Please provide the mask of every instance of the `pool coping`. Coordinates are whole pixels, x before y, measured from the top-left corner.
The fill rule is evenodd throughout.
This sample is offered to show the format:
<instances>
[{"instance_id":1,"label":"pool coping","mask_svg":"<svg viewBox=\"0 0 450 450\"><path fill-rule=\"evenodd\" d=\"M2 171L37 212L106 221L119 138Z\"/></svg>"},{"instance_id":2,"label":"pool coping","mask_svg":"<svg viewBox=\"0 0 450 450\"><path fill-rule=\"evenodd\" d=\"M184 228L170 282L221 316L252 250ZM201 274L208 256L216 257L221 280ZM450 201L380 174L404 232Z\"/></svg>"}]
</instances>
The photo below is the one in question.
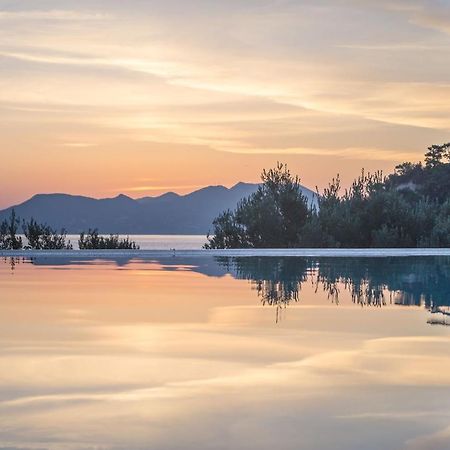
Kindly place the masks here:
<instances>
[{"instance_id":1,"label":"pool coping","mask_svg":"<svg viewBox=\"0 0 450 450\"><path fill-rule=\"evenodd\" d=\"M175 249L169 250L0 250L0 257L16 257L31 258L42 257L85 258L119 257L136 258L179 257L203 257L207 256L218 257L397 257L420 256L450 256L450 248L394 248L372 249L365 248L351 249L311 249L303 248L301 249L236 249L214 250L179 250Z\"/></svg>"}]
</instances>

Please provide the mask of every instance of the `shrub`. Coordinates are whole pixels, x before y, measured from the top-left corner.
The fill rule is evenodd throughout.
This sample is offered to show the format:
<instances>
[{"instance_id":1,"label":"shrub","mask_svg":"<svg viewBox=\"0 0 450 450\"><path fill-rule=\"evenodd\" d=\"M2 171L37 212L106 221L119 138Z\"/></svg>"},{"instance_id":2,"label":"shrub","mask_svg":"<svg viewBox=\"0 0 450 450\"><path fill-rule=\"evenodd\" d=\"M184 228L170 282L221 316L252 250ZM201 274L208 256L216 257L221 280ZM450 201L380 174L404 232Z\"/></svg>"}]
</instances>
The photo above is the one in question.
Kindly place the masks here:
<instances>
[{"instance_id":1,"label":"shrub","mask_svg":"<svg viewBox=\"0 0 450 450\"><path fill-rule=\"evenodd\" d=\"M89 229L88 233L82 232L78 242L80 250L103 249L127 249L136 250L140 248L135 242L130 240L129 237L123 239L116 235L111 234L109 237L100 236L97 229Z\"/></svg>"},{"instance_id":2,"label":"shrub","mask_svg":"<svg viewBox=\"0 0 450 450\"><path fill-rule=\"evenodd\" d=\"M9 219L5 219L0 225L0 250L14 250L21 249L23 246L21 237L17 235L18 228L21 221L17 218L14 210L12 210Z\"/></svg>"},{"instance_id":3,"label":"shrub","mask_svg":"<svg viewBox=\"0 0 450 450\"><path fill-rule=\"evenodd\" d=\"M32 217L29 222L23 222L23 230L28 242L26 248L40 250L53 250L72 249L71 241L66 241L67 234L63 228L59 233L51 227L45 224L38 224Z\"/></svg>"}]
</instances>

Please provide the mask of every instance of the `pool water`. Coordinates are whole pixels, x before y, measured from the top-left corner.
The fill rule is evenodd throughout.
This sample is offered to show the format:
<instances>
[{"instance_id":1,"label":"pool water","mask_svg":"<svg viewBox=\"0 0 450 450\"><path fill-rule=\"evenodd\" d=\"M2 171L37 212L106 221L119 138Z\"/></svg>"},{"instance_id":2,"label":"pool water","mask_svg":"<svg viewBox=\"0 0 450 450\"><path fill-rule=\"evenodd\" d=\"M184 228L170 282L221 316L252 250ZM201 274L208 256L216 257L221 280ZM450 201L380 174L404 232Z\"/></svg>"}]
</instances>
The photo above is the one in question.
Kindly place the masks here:
<instances>
[{"instance_id":1,"label":"pool water","mask_svg":"<svg viewBox=\"0 0 450 450\"><path fill-rule=\"evenodd\" d=\"M40 258L4 258L0 263L0 449L102 450L106 449L323 450L441 450L450 448L450 257L394 258L216 258L204 256L187 258L132 259Z\"/></svg>"}]
</instances>

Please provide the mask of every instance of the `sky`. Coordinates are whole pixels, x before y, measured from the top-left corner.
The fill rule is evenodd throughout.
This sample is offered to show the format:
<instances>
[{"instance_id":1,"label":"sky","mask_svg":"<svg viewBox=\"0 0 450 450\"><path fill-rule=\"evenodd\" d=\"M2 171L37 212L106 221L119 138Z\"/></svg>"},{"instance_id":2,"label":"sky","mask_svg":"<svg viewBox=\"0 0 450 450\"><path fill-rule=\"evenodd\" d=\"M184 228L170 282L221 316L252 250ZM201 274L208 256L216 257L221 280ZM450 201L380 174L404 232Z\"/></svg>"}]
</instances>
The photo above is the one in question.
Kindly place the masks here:
<instances>
[{"instance_id":1,"label":"sky","mask_svg":"<svg viewBox=\"0 0 450 450\"><path fill-rule=\"evenodd\" d=\"M339 172L345 186L358 174L361 169L391 171L399 162L420 160L427 146L450 141L450 0L224 0L127 0L0 0L0 208L18 203L37 193L60 192L110 198L122 193L138 198L170 191L186 193L209 184L231 186L239 181L258 182L260 170L285 161L309 188L322 188Z\"/></svg>"}]
</instances>

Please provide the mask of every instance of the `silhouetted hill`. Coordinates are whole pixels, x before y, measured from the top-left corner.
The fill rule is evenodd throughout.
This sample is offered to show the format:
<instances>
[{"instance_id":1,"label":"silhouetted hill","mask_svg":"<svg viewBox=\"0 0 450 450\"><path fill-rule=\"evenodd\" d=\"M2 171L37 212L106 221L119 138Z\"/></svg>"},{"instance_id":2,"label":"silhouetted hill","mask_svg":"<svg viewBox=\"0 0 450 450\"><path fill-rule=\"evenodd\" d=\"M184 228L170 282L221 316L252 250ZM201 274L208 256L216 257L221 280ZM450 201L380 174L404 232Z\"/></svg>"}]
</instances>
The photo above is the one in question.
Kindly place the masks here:
<instances>
[{"instance_id":1,"label":"silhouetted hill","mask_svg":"<svg viewBox=\"0 0 450 450\"><path fill-rule=\"evenodd\" d=\"M258 184L239 183L229 189L223 186L211 186L203 188L186 195L181 195L171 192L155 197L146 197L138 199L133 199L122 194L114 198L96 199L88 197L63 194L38 194L23 203L0 211L0 221L9 216L13 207L21 219L27 220L32 217L39 222L44 222L56 228L64 228L70 233L78 233L89 228L98 228L101 233L144 234L206 234L211 228L213 219L221 212L227 209L233 209L241 198L246 197L257 189ZM305 187L304 192L310 201L316 195Z\"/></svg>"}]
</instances>

